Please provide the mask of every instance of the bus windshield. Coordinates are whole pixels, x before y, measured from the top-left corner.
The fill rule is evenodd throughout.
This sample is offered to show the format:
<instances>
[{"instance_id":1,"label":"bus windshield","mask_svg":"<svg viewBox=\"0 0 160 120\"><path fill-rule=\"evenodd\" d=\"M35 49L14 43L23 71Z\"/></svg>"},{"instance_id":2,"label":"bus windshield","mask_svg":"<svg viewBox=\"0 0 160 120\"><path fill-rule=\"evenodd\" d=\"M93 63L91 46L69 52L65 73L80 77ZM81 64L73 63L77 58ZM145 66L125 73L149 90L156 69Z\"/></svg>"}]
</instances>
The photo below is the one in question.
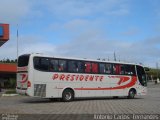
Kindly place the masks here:
<instances>
[{"instance_id":1,"label":"bus windshield","mask_svg":"<svg viewBox=\"0 0 160 120\"><path fill-rule=\"evenodd\" d=\"M28 53L27 55L23 55L18 58L18 67L28 66L29 58L30 55Z\"/></svg>"},{"instance_id":2,"label":"bus windshield","mask_svg":"<svg viewBox=\"0 0 160 120\"><path fill-rule=\"evenodd\" d=\"M147 81L145 72L143 67L139 66L137 66L137 73L139 81L140 82L142 86L147 86Z\"/></svg>"}]
</instances>

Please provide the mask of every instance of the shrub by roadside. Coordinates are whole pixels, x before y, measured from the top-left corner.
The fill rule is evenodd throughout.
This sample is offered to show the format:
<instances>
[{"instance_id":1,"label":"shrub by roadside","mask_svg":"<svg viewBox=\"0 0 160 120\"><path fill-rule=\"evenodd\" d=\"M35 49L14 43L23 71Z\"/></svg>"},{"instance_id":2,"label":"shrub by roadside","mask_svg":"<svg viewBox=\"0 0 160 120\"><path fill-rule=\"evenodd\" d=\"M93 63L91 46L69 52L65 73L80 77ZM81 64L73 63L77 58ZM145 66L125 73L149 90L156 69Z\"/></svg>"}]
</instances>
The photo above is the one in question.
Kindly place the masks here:
<instances>
[{"instance_id":1,"label":"shrub by roadside","mask_svg":"<svg viewBox=\"0 0 160 120\"><path fill-rule=\"evenodd\" d=\"M16 94L16 90L14 89L10 89L6 91L5 94Z\"/></svg>"}]
</instances>

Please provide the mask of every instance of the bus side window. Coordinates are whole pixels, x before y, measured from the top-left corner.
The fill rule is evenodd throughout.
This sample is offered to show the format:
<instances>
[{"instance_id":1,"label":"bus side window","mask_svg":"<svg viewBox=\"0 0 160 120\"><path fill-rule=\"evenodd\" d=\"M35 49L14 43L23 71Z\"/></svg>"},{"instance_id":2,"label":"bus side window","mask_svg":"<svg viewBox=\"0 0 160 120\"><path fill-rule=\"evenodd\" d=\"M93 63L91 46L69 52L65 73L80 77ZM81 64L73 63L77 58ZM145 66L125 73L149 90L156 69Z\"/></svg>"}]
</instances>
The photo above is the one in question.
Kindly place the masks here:
<instances>
[{"instance_id":1,"label":"bus side window","mask_svg":"<svg viewBox=\"0 0 160 120\"><path fill-rule=\"evenodd\" d=\"M66 61L64 60L59 60L58 71L61 72L65 72L66 70Z\"/></svg>"},{"instance_id":2,"label":"bus side window","mask_svg":"<svg viewBox=\"0 0 160 120\"><path fill-rule=\"evenodd\" d=\"M103 74L105 73L106 69L105 68L105 64L101 63L99 65L100 69L100 73Z\"/></svg>"},{"instance_id":3,"label":"bus side window","mask_svg":"<svg viewBox=\"0 0 160 120\"><path fill-rule=\"evenodd\" d=\"M130 69L132 75L136 75L135 67L136 66L132 65L131 64Z\"/></svg>"},{"instance_id":4,"label":"bus side window","mask_svg":"<svg viewBox=\"0 0 160 120\"><path fill-rule=\"evenodd\" d=\"M68 71L71 72L78 72L78 66L76 61L68 61Z\"/></svg>"},{"instance_id":5,"label":"bus side window","mask_svg":"<svg viewBox=\"0 0 160 120\"><path fill-rule=\"evenodd\" d=\"M107 63L105 66L105 73L110 74L111 74L112 70L112 64Z\"/></svg>"},{"instance_id":6,"label":"bus side window","mask_svg":"<svg viewBox=\"0 0 160 120\"><path fill-rule=\"evenodd\" d=\"M125 74L128 75L135 75L135 66L133 65L125 65Z\"/></svg>"},{"instance_id":7,"label":"bus side window","mask_svg":"<svg viewBox=\"0 0 160 120\"><path fill-rule=\"evenodd\" d=\"M112 64L108 63L105 64L103 63L98 64L100 65L100 73L103 74L111 74L112 72Z\"/></svg>"},{"instance_id":8,"label":"bus side window","mask_svg":"<svg viewBox=\"0 0 160 120\"><path fill-rule=\"evenodd\" d=\"M84 66L83 62L79 61L77 61L78 72L83 73L84 71Z\"/></svg>"},{"instance_id":9,"label":"bus side window","mask_svg":"<svg viewBox=\"0 0 160 120\"><path fill-rule=\"evenodd\" d=\"M85 73L90 73L91 71L91 63L89 62L85 62Z\"/></svg>"},{"instance_id":10,"label":"bus side window","mask_svg":"<svg viewBox=\"0 0 160 120\"><path fill-rule=\"evenodd\" d=\"M47 58L42 58L41 62L42 70L47 71L49 70L49 59Z\"/></svg>"},{"instance_id":11,"label":"bus side window","mask_svg":"<svg viewBox=\"0 0 160 120\"><path fill-rule=\"evenodd\" d=\"M47 58L42 58L36 57L38 58L34 58L34 65L35 69L43 71L48 71L49 69L49 59Z\"/></svg>"},{"instance_id":12,"label":"bus side window","mask_svg":"<svg viewBox=\"0 0 160 120\"><path fill-rule=\"evenodd\" d=\"M119 73L122 75L126 74L125 73L125 65L119 65Z\"/></svg>"},{"instance_id":13,"label":"bus side window","mask_svg":"<svg viewBox=\"0 0 160 120\"><path fill-rule=\"evenodd\" d=\"M113 67L113 74L120 74L119 67L119 65L118 64L114 64Z\"/></svg>"},{"instance_id":14,"label":"bus side window","mask_svg":"<svg viewBox=\"0 0 160 120\"><path fill-rule=\"evenodd\" d=\"M113 74L116 74L116 65L114 63L113 68Z\"/></svg>"},{"instance_id":15,"label":"bus side window","mask_svg":"<svg viewBox=\"0 0 160 120\"><path fill-rule=\"evenodd\" d=\"M50 65L50 71L58 71L58 60L52 59L51 58Z\"/></svg>"},{"instance_id":16,"label":"bus side window","mask_svg":"<svg viewBox=\"0 0 160 120\"><path fill-rule=\"evenodd\" d=\"M39 69L40 67L39 63L40 65L40 58L35 57L33 61L34 63L34 67L35 69Z\"/></svg>"},{"instance_id":17,"label":"bus side window","mask_svg":"<svg viewBox=\"0 0 160 120\"><path fill-rule=\"evenodd\" d=\"M98 64L96 63L92 63L92 73L98 73Z\"/></svg>"}]
</instances>

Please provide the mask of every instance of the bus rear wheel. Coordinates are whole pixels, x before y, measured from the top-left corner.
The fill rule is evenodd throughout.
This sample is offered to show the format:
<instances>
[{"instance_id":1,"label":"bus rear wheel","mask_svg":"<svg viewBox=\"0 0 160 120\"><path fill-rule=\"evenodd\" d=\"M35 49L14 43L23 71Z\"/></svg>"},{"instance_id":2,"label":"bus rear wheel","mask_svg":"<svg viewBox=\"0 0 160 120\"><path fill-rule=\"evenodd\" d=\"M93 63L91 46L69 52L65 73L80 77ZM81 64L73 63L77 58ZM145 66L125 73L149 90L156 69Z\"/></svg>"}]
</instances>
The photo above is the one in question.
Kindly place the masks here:
<instances>
[{"instance_id":1,"label":"bus rear wheel","mask_svg":"<svg viewBox=\"0 0 160 120\"><path fill-rule=\"evenodd\" d=\"M130 99L134 99L135 95L136 95L136 91L133 89L131 89L128 94L128 98Z\"/></svg>"},{"instance_id":2,"label":"bus rear wheel","mask_svg":"<svg viewBox=\"0 0 160 120\"><path fill-rule=\"evenodd\" d=\"M74 99L74 95L73 90L69 89L68 89L64 90L64 91L62 95L62 99L64 102L68 102L73 100Z\"/></svg>"}]
</instances>

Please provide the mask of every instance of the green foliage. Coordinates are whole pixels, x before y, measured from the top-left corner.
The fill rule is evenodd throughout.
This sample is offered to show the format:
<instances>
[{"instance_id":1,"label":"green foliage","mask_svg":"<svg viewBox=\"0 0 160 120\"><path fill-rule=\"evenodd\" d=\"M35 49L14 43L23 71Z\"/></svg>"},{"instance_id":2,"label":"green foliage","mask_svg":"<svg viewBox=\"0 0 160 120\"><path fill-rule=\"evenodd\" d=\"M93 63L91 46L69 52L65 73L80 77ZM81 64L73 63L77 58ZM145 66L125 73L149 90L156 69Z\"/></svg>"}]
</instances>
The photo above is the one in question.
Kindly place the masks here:
<instances>
[{"instance_id":1,"label":"green foliage","mask_svg":"<svg viewBox=\"0 0 160 120\"><path fill-rule=\"evenodd\" d=\"M149 78L150 76L149 80L150 78L151 80L151 75L154 80L158 78L156 77L160 78L160 70L158 69L150 68L150 70L145 72L147 73L146 74L148 75Z\"/></svg>"},{"instance_id":2,"label":"green foliage","mask_svg":"<svg viewBox=\"0 0 160 120\"><path fill-rule=\"evenodd\" d=\"M0 60L0 63L17 63L17 59L13 60L11 60L7 58L7 59Z\"/></svg>"},{"instance_id":3,"label":"green foliage","mask_svg":"<svg viewBox=\"0 0 160 120\"><path fill-rule=\"evenodd\" d=\"M5 88L10 89L8 88L15 89L16 87L16 78L14 77L10 78L8 79L10 80L5 81L4 85L5 84L3 87L3 88L7 89ZM1 85L1 87L2 87L2 86Z\"/></svg>"},{"instance_id":4,"label":"green foliage","mask_svg":"<svg viewBox=\"0 0 160 120\"><path fill-rule=\"evenodd\" d=\"M16 79L15 78L11 78L9 81L10 88L15 88L16 86Z\"/></svg>"},{"instance_id":5,"label":"green foliage","mask_svg":"<svg viewBox=\"0 0 160 120\"><path fill-rule=\"evenodd\" d=\"M11 89L9 90L8 90L4 93L7 94L16 94L16 90L15 89Z\"/></svg>"},{"instance_id":6,"label":"green foliage","mask_svg":"<svg viewBox=\"0 0 160 120\"><path fill-rule=\"evenodd\" d=\"M10 76L6 76L8 77L7 80L9 77L9 81L8 79L4 84L5 84L4 87L7 88L15 88L16 86L16 73L15 75L11 75L11 78ZM7 63L11 64L15 64L16 66L17 60L18 59L12 60L11 60L7 58L7 59L0 60L0 63L5 63L9 64ZM3 74L3 73L2 72L2 74ZM1 77L1 76L0 75L0 77Z\"/></svg>"}]
</instances>

